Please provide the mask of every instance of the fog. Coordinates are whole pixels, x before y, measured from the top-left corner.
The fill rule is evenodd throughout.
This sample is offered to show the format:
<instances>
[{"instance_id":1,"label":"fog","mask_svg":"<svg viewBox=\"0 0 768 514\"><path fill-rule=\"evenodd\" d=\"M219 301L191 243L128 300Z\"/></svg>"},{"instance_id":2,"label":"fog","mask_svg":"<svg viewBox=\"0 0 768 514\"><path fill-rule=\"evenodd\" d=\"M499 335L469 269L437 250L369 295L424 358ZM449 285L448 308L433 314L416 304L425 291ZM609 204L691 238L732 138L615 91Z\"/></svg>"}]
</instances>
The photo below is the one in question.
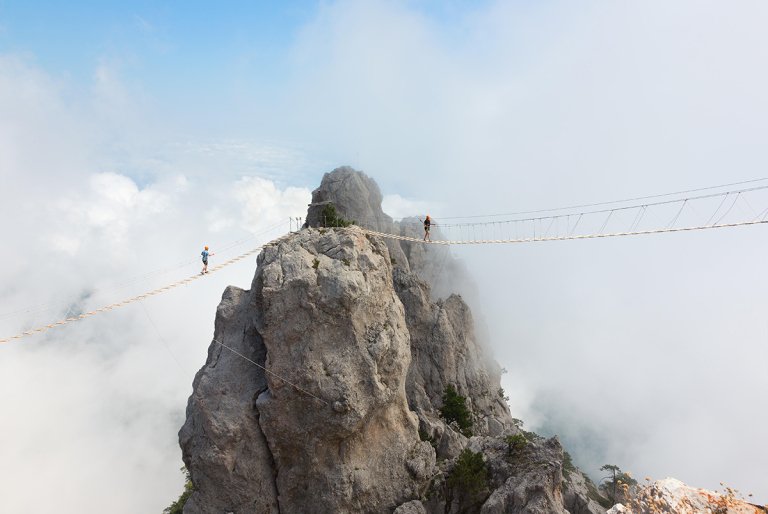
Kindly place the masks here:
<instances>
[{"instance_id":1,"label":"fog","mask_svg":"<svg viewBox=\"0 0 768 514\"><path fill-rule=\"evenodd\" d=\"M436 8L423 2L332 2L314 6L310 18L292 31L278 69L247 70L237 77L237 95L217 89L177 95L143 84L134 67L98 59L85 86L24 53L0 51L0 167L4 264L0 270L0 338L131 296L198 272L201 246L211 245L214 265L287 231L290 217L303 216L312 190L326 171L348 163L376 178L386 196L385 208L396 217L428 212L435 218L519 211L639 196L762 177L768 163L768 70L768 8L764 2L649 2L637 3L494 2ZM513 415L541 434L558 434L576 463L598 480L602 463L617 464L640 478L673 476L698 487L718 488L721 480L768 503L765 438L768 343L763 226L703 232L455 249L477 284L476 316L485 322L497 361L508 370L503 379ZM195 371L203 364L218 300L228 283L248 288L256 265L254 257L166 294L36 336L0 346L0 512L159 512L182 492L181 456L176 438Z\"/></svg>"}]
</instances>

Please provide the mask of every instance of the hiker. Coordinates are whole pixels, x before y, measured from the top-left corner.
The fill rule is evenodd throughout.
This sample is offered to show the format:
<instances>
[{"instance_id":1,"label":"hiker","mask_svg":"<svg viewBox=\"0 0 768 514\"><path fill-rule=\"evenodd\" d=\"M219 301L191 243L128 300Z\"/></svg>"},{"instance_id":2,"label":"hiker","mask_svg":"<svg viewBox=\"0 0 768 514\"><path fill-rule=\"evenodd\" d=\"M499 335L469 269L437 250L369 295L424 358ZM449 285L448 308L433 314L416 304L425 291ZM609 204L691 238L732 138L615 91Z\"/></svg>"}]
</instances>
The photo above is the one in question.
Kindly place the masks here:
<instances>
[{"instance_id":1,"label":"hiker","mask_svg":"<svg viewBox=\"0 0 768 514\"><path fill-rule=\"evenodd\" d=\"M209 253L209 247L205 245L203 252L201 252L203 267L201 273L201 275L206 273L209 271L207 270L208 264L208 257L216 254L212 253Z\"/></svg>"},{"instance_id":2,"label":"hiker","mask_svg":"<svg viewBox=\"0 0 768 514\"><path fill-rule=\"evenodd\" d=\"M426 217L423 223L424 225L424 236L423 240L426 241L430 241L430 234L431 220L429 215L426 215Z\"/></svg>"}]
</instances>

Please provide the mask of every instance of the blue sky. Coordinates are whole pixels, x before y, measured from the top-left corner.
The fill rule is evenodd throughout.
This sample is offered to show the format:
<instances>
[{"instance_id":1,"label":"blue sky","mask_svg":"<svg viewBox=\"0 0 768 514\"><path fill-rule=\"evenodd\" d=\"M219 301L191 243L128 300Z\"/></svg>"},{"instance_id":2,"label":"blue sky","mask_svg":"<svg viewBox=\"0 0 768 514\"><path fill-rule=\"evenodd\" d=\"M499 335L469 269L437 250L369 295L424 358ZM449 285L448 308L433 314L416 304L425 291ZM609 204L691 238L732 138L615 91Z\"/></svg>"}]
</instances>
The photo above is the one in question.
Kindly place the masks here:
<instances>
[{"instance_id":1,"label":"blue sky","mask_svg":"<svg viewBox=\"0 0 768 514\"><path fill-rule=\"evenodd\" d=\"M0 18L3 22L2 45L6 51L32 52L45 67L79 75L88 73L99 59L110 58L136 59L146 72L141 77L157 83L179 74L186 65L194 65L198 79L210 75L206 70L221 71L220 66L250 49L264 57L276 58L294 35L296 28L309 19L316 9L316 2L229 2L225 9L213 2L133 2L122 4L115 2L4 2L0 3Z\"/></svg>"},{"instance_id":2,"label":"blue sky","mask_svg":"<svg viewBox=\"0 0 768 514\"><path fill-rule=\"evenodd\" d=\"M0 1L0 51L23 55L50 73L70 82L73 88L88 87L96 67L105 62L115 67L129 83L147 92L160 104L189 109L190 101L202 109L213 109L220 96L241 97L248 92L276 93L287 79L286 63L298 32L329 3L312 1L256 2L240 1L224 3L197 0L189 2L171 1L107 2L91 1L62 2L52 1L40 2ZM430 0L403 3L430 21L449 38L461 38L462 17L471 9L480 8L483 3L458 1L443 2Z\"/></svg>"},{"instance_id":3,"label":"blue sky","mask_svg":"<svg viewBox=\"0 0 768 514\"><path fill-rule=\"evenodd\" d=\"M119 97L144 127L153 126L155 139L176 143L184 139L250 138L278 140L283 144L311 147L323 163L345 158L311 135L296 136L296 125L305 125L304 117L318 116L308 111L283 118L282 111L293 108L297 89L312 87L304 70L315 67L314 55L303 61L307 52L312 53L312 43L302 46L302 34L345 3L301 1L283 2L230 2L221 5L211 2L0 2L0 53L18 57L27 65L44 72L53 81L64 101L73 106L90 103L102 85L110 89L107 93ZM392 2L395 11L407 12L447 45L456 45L467 33L465 14L481 7L482 3L458 1L445 2L431 1ZM147 174L124 162L122 171L143 182ZM401 36L397 26L386 26L392 44L396 46ZM119 127L112 142L120 144L129 138ZM366 44L365 34L358 35L356 44ZM321 54L315 66L323 66ZM360 154L358 149L341 154ZM309 101L323 103L319 97Z\"/></svg>"},{"instance_id":4,"label":"blue sky","mask_svg":"<svg viewBox=\"0 0 768 514\"><path fill-rule=\"evenodd\" d=\"M297 29L313 15L317 7L314 2L231 2L224 8L212 2L3 2L0 6L0 48L4 51L23 55L67 83L75 90L89 88L95 69L104 63L115 69L129 86L142 91L171 112L190 109L213 110L218 98L242 94L243 89L259 87L273 90L281 81L284 71L281 64Z\"/></svg>"}]
</instances>

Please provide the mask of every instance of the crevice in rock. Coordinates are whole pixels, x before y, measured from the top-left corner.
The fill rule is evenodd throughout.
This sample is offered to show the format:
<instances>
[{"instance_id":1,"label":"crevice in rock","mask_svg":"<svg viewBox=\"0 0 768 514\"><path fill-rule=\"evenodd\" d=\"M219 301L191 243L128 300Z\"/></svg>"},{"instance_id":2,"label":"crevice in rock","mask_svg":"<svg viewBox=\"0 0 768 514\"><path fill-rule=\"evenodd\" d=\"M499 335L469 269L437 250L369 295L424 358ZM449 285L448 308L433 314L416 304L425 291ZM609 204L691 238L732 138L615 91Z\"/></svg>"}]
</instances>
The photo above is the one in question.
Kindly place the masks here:
<instances>
[{"instance_id":1,"label":"crevice in rock","mask_svg":"<svg viewBox=\"0 0 768 514\"><path fill-rule=\"evenodd\" d=\"M261 425L261 417L254 400L254 405L255 415L257 422L256 424L261 435L264 439L270 466L273 471L272 476L273 485L276 495L276 502L278 514L281 512L280 501L281 496L278 487L278 469L277 464L271 449L270 443Z\"/></svg>"},{"instance_id":2,"label":"crevice in rock","mask_svg":"<svg viewBox=\"0 0 768 514\"><path fill-rule=\"evenodd\" d=\"M253 397L252 406L256 423L256 427L264 441L270 467L272 471L272 486L275 492L276 503L278 514L280 513L280 497L277 478L278 474L277 464L271 449L270 443L261 424L261 415L257 403L258 397L265 392L269 392L269 387L264 369L258 368L257 379L257 388ZM244 339L251 348L253 360L266 369L267 355L268 351L261 335L255 327L244 328L243 335Z\"/></svg>"}]
</instances>

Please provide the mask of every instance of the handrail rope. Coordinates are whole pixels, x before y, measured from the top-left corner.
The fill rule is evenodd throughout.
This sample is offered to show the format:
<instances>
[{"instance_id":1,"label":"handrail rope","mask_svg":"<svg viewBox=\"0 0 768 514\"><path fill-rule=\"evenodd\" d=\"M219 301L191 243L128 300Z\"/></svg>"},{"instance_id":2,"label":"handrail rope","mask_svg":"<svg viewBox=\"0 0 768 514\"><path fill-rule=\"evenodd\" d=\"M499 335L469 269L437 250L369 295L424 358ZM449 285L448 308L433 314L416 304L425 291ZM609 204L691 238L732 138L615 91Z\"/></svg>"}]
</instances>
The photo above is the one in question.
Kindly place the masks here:
<instances>
[{"instance_id":1,"label":"handrail rope","mask_svg":"<svg viewBox=\"0 0 768 514\"><path fill-rule=\"evenodd\" d=\"M71 317L52 323L34 328L0 340L0 344L6 343L29 336L45 332L53 328L77 321L139 301L155 295L160 294L176 287L187 284L204 276L200 274L195 275L182 279L167 285L127 299L122 301L111 304L83 313L77 316ZM212 267L208 270L209 274L218 271L255 253L268 246L276 244L292 234L288 233L274 240L243 253L220 264Z\"/></svg>"},{"instance_id":2,"label":"handrail rope","mask_svg":"<svg viewBox=\"0 0 768 514\"><path fill-rule=\"evenodd\" d=\"M464 223L446 224L438 223L433 221L433 225L442 227L455 226L485 225L497 223L507 223L515 221L539 221L579 214L582 215L597 214L620 211L652 207L712 198L716 198L722 196L727 197L733 194L739 194L765 190L768 189L768 185L742 189L696 196L656 202L617 207L613 208L579 212L564 213L556 215L544 216L532 218L523 218L507 220L487 221Z\"/></svg>"},{"instance_id":3,"label":"handrail rope","mask_svg":"<svg viewBox=\"0 0 768 514\"><path fill-rule=\"evenodd\" d=\"M466 219L488 217L511 216L527 214L533 214L583 208L617 204L627 202L644 200L697 192L753 183L768 180L768 177L755 179L719 185L673 192L653 195L630 198L619 200L601 202L560 207L555 208L534 210L495 214L478 215L462 216L436 217L438 219Z\"/></svg>"},{"instance_id":4,"label":"handrail rope","mask_svg":"<svg viewBox=\"0 0 768 514\"><path fill-rule=\"evenodd\" d=\"M706 191L747 184L766 181L768 177L706 187L659 194L609 201L574 205L554 208L491 214L458 216L432 216L432 218L445 220L454 219L466 219L485 218L554 212L574 209L613 205L629 202L667 197L676 195ZM587 212L582 214L600 213L609 211L635 208L641 206L631 206L618 208ZM688 199L697 199L720 196L736 192L730 191L695 197ZM547 219L565 216L569 213L553 215L536 218L525 218L524 221L528 221L535 219ZM379 222L384 220L376 217L365 217L354 221ZM685 200L683 198L672 200L647 204L651 206L668 203L674 203ZM391 218L393 222L412 218L417 216L407 216L398 218ZM764 189L768 186L757 186L759 187L743 190L746 191ZM455 226L466 225L470 223L458 223L450 225ZM500 221L498 222L480 222L480 224L487 223L503 223L508 221ZM523 221L522 219L509 221ZM569 215L580 214L576 212ZM445 227L449 225L441 224Z\"/></svg>"},{"instance_id":5,"label":"handrail rope","mask_svg":"<svg viewBox=\"0 0 768 514\"><path fill-rule=\"evenodd\" d=\"M485 239L475 240L429 240L425 241L419 238L374 231L362 228L365 233L386 238L418 243L448 245L504 244L526 243L569 240L590 239L639 235L702 230L764 224L768 223L768 219L721 224L643 230L635 231L558 236L511 239L501 239L489 240Z\"/></svg>"},{"instance_id":6,"label":"handrail rope","mask_svg":"<svg viewBox=\"0 0 768 514\"><path fill-rule=\"evenodd\" d=\"M239 352L214 338L211 340L226 349L237 355L275 377L299 391L327 405L331 405L327 401L291 382L274 372L261 365Z\"/></svg>"},{"instance_id":7,"label":"handrail rope","mask_svg":"<svg viewBox=\"0 0 768 514\"><path fill-rule=\"evenodd\" d=\"M440 217L432 216L432 226L445 228L452 227L467 227L485 225L501 224L505 223L549 220L569 216L598 214L645 208L720 197L724 197L723 203L730 195L762 191L768 189L768 184L753 187L694 196L647 203L628 205L596 210L568 212L537 217L515 218L511 219L456 223L441 223L435 220L482 218L504 216L501 214L458 217ZM682 193L714 189L714 187L646 197L640 197L634 199L576 206L572 208L609 205L635 200L664 197ZM372 217L356 218L354 222L377 224L387 219ZM507 213L508 216L531 213L548 212L555 210L564 210L568 208L550 210L530 211L515 213ZM407 218L418 218L418 216L411 216L406 218L399 218L400 224ZM392 222L399 221L392 218Z\"/></svg>"}]
</instances>

